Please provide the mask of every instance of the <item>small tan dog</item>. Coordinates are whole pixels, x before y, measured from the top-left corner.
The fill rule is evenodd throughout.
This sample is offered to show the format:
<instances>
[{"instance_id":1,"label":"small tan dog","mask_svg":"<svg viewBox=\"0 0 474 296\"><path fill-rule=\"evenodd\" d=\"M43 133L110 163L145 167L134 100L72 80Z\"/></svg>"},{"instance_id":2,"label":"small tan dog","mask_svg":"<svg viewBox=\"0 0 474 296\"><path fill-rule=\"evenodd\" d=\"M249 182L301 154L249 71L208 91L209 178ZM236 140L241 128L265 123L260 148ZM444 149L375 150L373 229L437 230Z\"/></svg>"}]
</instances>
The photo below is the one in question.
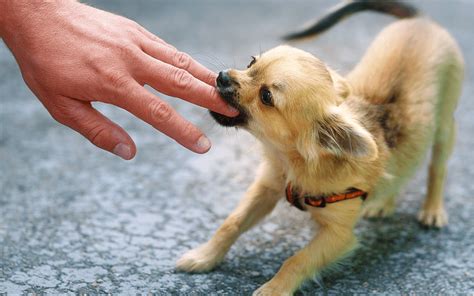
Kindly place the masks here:
<instances>
[{"instance_id":1,"label":"small tan dog","mask_svg":"<svg viewBox=\"0 0 474 296\"><path fill-rule=\"evenodd\" d=\"M327 266L348 254L357 245L353 229L360 216L381 217L393 214L397 194L423 159L429 148L433 147L429 173L428 192L418 219L427 226L442 227L448 222L443 203L443 185L446 173L446 162L452 150L455 136L454 112L460 92L463 75L463 60L458 46L446 31L426 18L418 17L413 9L405 4L396 2L348 2L337 8L311 28L289 37L304 37L321 32L345 16L357 11L368 9L392 14L406 19L395 22L380 33L356 68L345 79L309 53L287 46L280 46L254 58L246 70L228 70L220 73L217 82L218 89L224 99L241 111L237 118L229 118L212 112L216 121L222 125L245 128L263 143L263 160L256 179L237 208L225 221L209 242L181 256L177 264L178 269L191 272L201 272L211 270L220 262L239 235L253 226L273 210L276 204L283 196L296 207L309 213L319 227L318 232L307 246L285 261L276 275L256 291L253 295L291 295L303 281L312 277Z\"/></svg>"}]
</instances>

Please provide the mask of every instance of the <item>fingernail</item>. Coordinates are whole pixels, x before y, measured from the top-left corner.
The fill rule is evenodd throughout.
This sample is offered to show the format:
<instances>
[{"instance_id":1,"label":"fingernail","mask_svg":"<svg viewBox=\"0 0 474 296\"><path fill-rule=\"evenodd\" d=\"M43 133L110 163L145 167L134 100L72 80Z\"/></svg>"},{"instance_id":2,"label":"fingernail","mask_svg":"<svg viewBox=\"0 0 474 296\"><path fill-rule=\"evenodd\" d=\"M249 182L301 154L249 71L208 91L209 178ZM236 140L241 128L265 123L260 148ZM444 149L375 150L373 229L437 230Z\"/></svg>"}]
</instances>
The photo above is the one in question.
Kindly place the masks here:
<instances>
[{"instance_id":1,"label":"fingernail","mask_svg":"<svg viewBox=\"0 0 474 296\"><path fill-rule=\"evenodd\" d=\"M209 139L205 136L201 136L197 142L196 145L199 150L204 152L210 149L211 145L211 143Z\"/></svg>"},{"instance_id":2,"label":"fingernail","mask_svg":"<svg viewBox=\"0 0 474 296\"><path fill-rule=\"evenodd\" d=\"M116 155L126 160L132 159L131 158L131 148L127 145L122 143L118 143L114 148L112 152Z\"/></svg>"},{"instance_id":3,"label":"fingernail","mask_svg":"<svg viewBox=\"0 0 474 296\"><path fill-rule=\"evenodd\" d=\"M229 105L228 104L228 108L227 106L229 112L233 114L234 114L238 115L239 113L238 109L235 108Z\"/></svg>"}]
</instances>

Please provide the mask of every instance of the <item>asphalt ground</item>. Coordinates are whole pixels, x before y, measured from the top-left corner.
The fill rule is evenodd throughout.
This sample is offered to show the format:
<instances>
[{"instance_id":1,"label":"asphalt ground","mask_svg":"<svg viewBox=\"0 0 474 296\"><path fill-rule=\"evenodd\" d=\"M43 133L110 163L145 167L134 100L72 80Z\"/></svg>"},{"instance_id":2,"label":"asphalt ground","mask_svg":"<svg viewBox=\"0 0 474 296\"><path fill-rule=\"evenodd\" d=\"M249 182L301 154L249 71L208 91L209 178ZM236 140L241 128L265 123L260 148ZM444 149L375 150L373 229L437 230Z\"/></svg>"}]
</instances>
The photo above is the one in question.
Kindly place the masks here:
<instances>
[{"instance_id":1,"label":"asphalt ground","mask_svg":"<svg viewBox=\"0 0 474 296\"><path fill-rule=\"evenodd\" d=\"M175 271L174 262L184 252L206 241L234 207L253 178L260 154L256 141L246 132L218 127L203 109L172 98L166 98L178 111L207 132L213 143L212 151L204 155L193 154L124 111L98 104L99 109L130 132L139 149L137 157L129 163L97 149L79 135L55 122L23 83L18 67L4 44L0 45L0 292L12 295L31 292L48 294L107 293L119 294L154 293L161 295L247 295L271 278L283 262L310 239L313 229L307 216L282 201L269 218L240 238L217 269L207 274L188 274ZM302 288L299 295L331 294L448 295L474 295L474 172L472 148L474 144L473 55L474 39L472 34L474 1L438 1L416 1L423 12L447 28L458 41L465 55L466 75L462 97L456 115L459 127L457 145L450 161L446 189L446 204L451 223L441 231L426 230L418 225L416 216L426 191L426 163L418 172L399 199L399 205L393 217L381 220L362 220L355 229L362 245L342 268L323 277L324 286L311 282ZM131 18L215 71L230 67L245 67L253 55L282 43L279 37L323 12L334 1L221 1L213 0L151 1L87 1L93 5ZM343 74L354 66L378 31L393 21L391 17L370 13L362 13L343 22L317 40L294 44L318 56Z\"/></svg>"}]
</instances>

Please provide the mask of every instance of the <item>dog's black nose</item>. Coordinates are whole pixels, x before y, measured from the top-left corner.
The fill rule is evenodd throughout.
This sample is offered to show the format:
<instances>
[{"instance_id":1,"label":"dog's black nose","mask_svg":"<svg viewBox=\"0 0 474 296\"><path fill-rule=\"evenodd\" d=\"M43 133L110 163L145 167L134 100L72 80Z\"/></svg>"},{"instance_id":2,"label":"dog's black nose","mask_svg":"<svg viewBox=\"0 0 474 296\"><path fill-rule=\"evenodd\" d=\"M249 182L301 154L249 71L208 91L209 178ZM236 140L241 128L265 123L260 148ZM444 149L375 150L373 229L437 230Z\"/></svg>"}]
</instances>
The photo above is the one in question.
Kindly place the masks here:
<instances>
[{"instance_id":1,"label":"dog's black nose","mask_svg":"<svg viewBox=\"0 0 474 296\"><path fill-rule=\"evenodd\" d=\"M221 71L218 76L216 82L217 82L217 86L223 88L230 87L232 83L232 80L227 71Z\"/></svg>"}]
</instances>

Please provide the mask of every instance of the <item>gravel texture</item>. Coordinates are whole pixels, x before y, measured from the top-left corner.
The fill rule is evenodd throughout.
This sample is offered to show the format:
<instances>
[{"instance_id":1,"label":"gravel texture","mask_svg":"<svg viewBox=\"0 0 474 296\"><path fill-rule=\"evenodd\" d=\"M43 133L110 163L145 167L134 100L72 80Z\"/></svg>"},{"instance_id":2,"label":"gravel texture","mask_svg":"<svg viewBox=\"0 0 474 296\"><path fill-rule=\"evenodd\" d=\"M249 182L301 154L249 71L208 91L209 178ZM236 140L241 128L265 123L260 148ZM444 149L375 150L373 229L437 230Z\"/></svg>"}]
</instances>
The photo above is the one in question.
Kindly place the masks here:
<instances>
[{"instance_id":1,"label":"gravel texture","mask_svg":"<svg viewBox=\"0 0 474 296\"><path fill-rule=\"evenodd\" d=\"M215 271L204 274L187 274L174 271L174 262L183 252L206 241L236 204L252 179L259 156L258 144L245 132L219 128L203 109L169 98L177 110L206 131L213 141L213 149L207 155L196 155L182 148L124 111L102 105L97 107L127 129L137 142L139 152L134 160L127 162L97 149L81 137L55 122L25 86L14 60L4 44L0 45L0 293L14 295L30 292L51 294L104 293L124 294L153 293L160 295L247 295L272 277L283 261L307 242L313 231L309 217L281 202L269 218L239 239L223 262ZM474 40L472 36L474 1L417 1L421 9L448 29L459 42L466 59L466 81L457 115L459 129L457 145L450 163L446 190L447 210L450 216L450 226L439 231L425 230L417 224L416 215L426 190L426 163L406 188L394 217L383 220L361 221L356 229L362 245L341 269L323 277L323 286L310 282L297 293L303 295L327 294L456 295L474 295L474 181L473 151L474 144L473 55ZM216 1L151 1L88 1L93 5L132 18L153 32L216 71L229 67L245 67L251 55L280 44L280 36L321 13L333 1ZM390 17L364 12L345 21L317 40L295 44L313 53L344 74L355 64L378 31L394 20Z\"/></svg>"}]
</instances>

